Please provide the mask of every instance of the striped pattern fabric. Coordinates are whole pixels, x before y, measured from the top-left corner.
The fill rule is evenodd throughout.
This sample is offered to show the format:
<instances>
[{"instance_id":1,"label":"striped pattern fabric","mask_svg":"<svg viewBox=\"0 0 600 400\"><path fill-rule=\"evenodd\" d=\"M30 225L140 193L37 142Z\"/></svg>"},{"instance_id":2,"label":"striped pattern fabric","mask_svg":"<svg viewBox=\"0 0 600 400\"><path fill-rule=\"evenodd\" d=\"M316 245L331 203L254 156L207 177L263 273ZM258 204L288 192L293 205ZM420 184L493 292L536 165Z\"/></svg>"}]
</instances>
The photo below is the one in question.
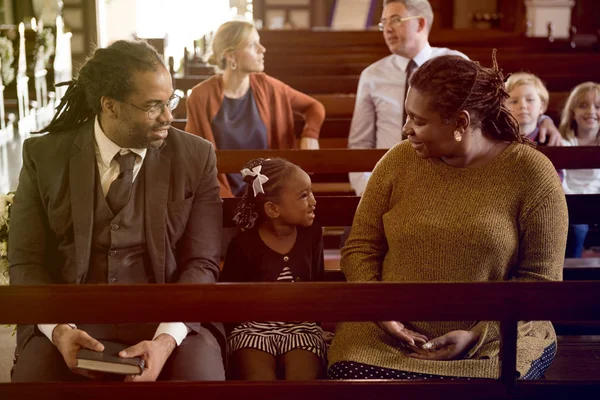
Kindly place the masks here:
<instances>
[{"instance_id":1,"label":"striped pattern fabric","mask_svg":"<svg viewBox=\"0 0 600 400\"><path fill-rule=\"evenodd\" d=\"M245 322L235 327L228 338L228 353L229 355L238 350L244 348L251 348L263 351L275 356L281 355L295 349L301 349L309 351L315 354L323 360L325 359L323 332L320 326L313 322L308 321L300 322L282 322L269 321L265 322ZM279 282L293 282L294 279L290 269L286 265L280 274L277 280Z\"/></svg>"}]
</instances>

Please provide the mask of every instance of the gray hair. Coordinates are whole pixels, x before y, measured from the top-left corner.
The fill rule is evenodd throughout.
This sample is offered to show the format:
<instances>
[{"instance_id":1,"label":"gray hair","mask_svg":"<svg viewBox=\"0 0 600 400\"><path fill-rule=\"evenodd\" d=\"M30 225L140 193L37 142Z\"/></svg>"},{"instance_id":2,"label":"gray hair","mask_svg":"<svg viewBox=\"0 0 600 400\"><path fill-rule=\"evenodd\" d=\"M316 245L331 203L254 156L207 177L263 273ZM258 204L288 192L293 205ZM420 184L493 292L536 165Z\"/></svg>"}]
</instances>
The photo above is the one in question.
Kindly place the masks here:
<instances>
[{"instance_id":1,"label":"gray hair","mask_svg":"<svg viewBox=\"0 0 600 400\"><path fill-rule=\"evenodd\" d=\"M430 32L433 24L434 16L433 11L431 5L428 0L384 0L384 6L385 6L391 3L399 3L403 4L410 13L414 15L421 15L426 19L428 32Z\"/></svg>"}]
</instances>

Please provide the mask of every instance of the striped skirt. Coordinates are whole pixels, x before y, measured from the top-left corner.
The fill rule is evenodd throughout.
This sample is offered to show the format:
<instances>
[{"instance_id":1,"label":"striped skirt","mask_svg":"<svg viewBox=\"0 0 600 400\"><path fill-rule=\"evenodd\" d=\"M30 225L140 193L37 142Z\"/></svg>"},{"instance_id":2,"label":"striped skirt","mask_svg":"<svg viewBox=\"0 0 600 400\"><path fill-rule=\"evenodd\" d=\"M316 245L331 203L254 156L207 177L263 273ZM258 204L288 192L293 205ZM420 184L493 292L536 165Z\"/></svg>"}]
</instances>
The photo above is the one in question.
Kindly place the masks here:
<instances>
[{"instance_id":1,"label":"striped skirt","mask_svg":"<svg viewBox=\"0 0 600 400\"><path fill-rule=\"evenodd\" d=\"M227 350L229 355L240 349L247 348L260 350L268 353L274 356L278 356L286 353L292 350L301 349L309 351L317 355L321 360L325 360L325 346L323 338L323 330L314 322L244 322L234 328L228 338L228 343Z\"/></svg>"}]
</instances>

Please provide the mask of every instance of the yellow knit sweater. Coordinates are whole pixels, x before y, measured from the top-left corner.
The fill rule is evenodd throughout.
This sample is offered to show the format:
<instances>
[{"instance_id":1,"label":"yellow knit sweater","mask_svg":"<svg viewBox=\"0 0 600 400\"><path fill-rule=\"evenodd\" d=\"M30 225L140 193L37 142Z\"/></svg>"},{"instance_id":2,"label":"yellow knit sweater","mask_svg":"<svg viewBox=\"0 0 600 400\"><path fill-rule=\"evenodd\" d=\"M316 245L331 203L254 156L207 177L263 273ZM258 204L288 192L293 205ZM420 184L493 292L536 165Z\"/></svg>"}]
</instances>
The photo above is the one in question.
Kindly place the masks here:
<instances>
[{"instance_id":1,"label":"yellow knit sweater","mask_svg":"<svg viewBox=\"0 0 600 400\"><path fill-rule=\"evenodd\" d=\"M348 281L425 282L544 281L561 280L568 223L566 202L557 174L550 161L538 151L525 145L513 143L488 164L474 168L453 168L438 159L421 160L406 141L392 148L376 166L356 212L351 233L342 252L341 267ZM490 378L498 378L499 331L497 323L481 321L421 322L401 321L431 339L453 330L474 330L480 333L479 341L463 359L450 361L419 360L407 357L409 350L399 347L396 341L373 322L339 324L328 355L330 365L339 361L352 361L386 368L439 375ZM550 321L519 323L517 366L521 376L530 369L532 361L540 357L544 349L557 340Z\"/></svg>"}]
</instances>

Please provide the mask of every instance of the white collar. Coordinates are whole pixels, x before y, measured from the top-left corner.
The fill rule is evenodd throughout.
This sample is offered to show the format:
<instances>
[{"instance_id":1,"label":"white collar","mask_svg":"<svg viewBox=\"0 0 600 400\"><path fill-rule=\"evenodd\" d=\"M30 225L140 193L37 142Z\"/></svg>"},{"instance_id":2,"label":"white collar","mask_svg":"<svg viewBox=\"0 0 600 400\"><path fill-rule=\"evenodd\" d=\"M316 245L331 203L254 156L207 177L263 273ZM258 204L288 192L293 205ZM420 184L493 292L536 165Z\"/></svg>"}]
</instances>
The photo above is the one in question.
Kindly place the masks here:
<instances>
[{"instance_id":1,"label":"white collar","mask_svg":"<svg viewBox=\"0 0 600 400\"><path fill-rule=\"evenodd\" d=\"M424 63L431 58L432 50L431 45L427 42L421 51L414 57L412 59L417 65L418 68ZM402 71L406 72L409 63L411 59L398 55L394 55L394 60L396 64Z\"/></svg>"}]
</instances>

